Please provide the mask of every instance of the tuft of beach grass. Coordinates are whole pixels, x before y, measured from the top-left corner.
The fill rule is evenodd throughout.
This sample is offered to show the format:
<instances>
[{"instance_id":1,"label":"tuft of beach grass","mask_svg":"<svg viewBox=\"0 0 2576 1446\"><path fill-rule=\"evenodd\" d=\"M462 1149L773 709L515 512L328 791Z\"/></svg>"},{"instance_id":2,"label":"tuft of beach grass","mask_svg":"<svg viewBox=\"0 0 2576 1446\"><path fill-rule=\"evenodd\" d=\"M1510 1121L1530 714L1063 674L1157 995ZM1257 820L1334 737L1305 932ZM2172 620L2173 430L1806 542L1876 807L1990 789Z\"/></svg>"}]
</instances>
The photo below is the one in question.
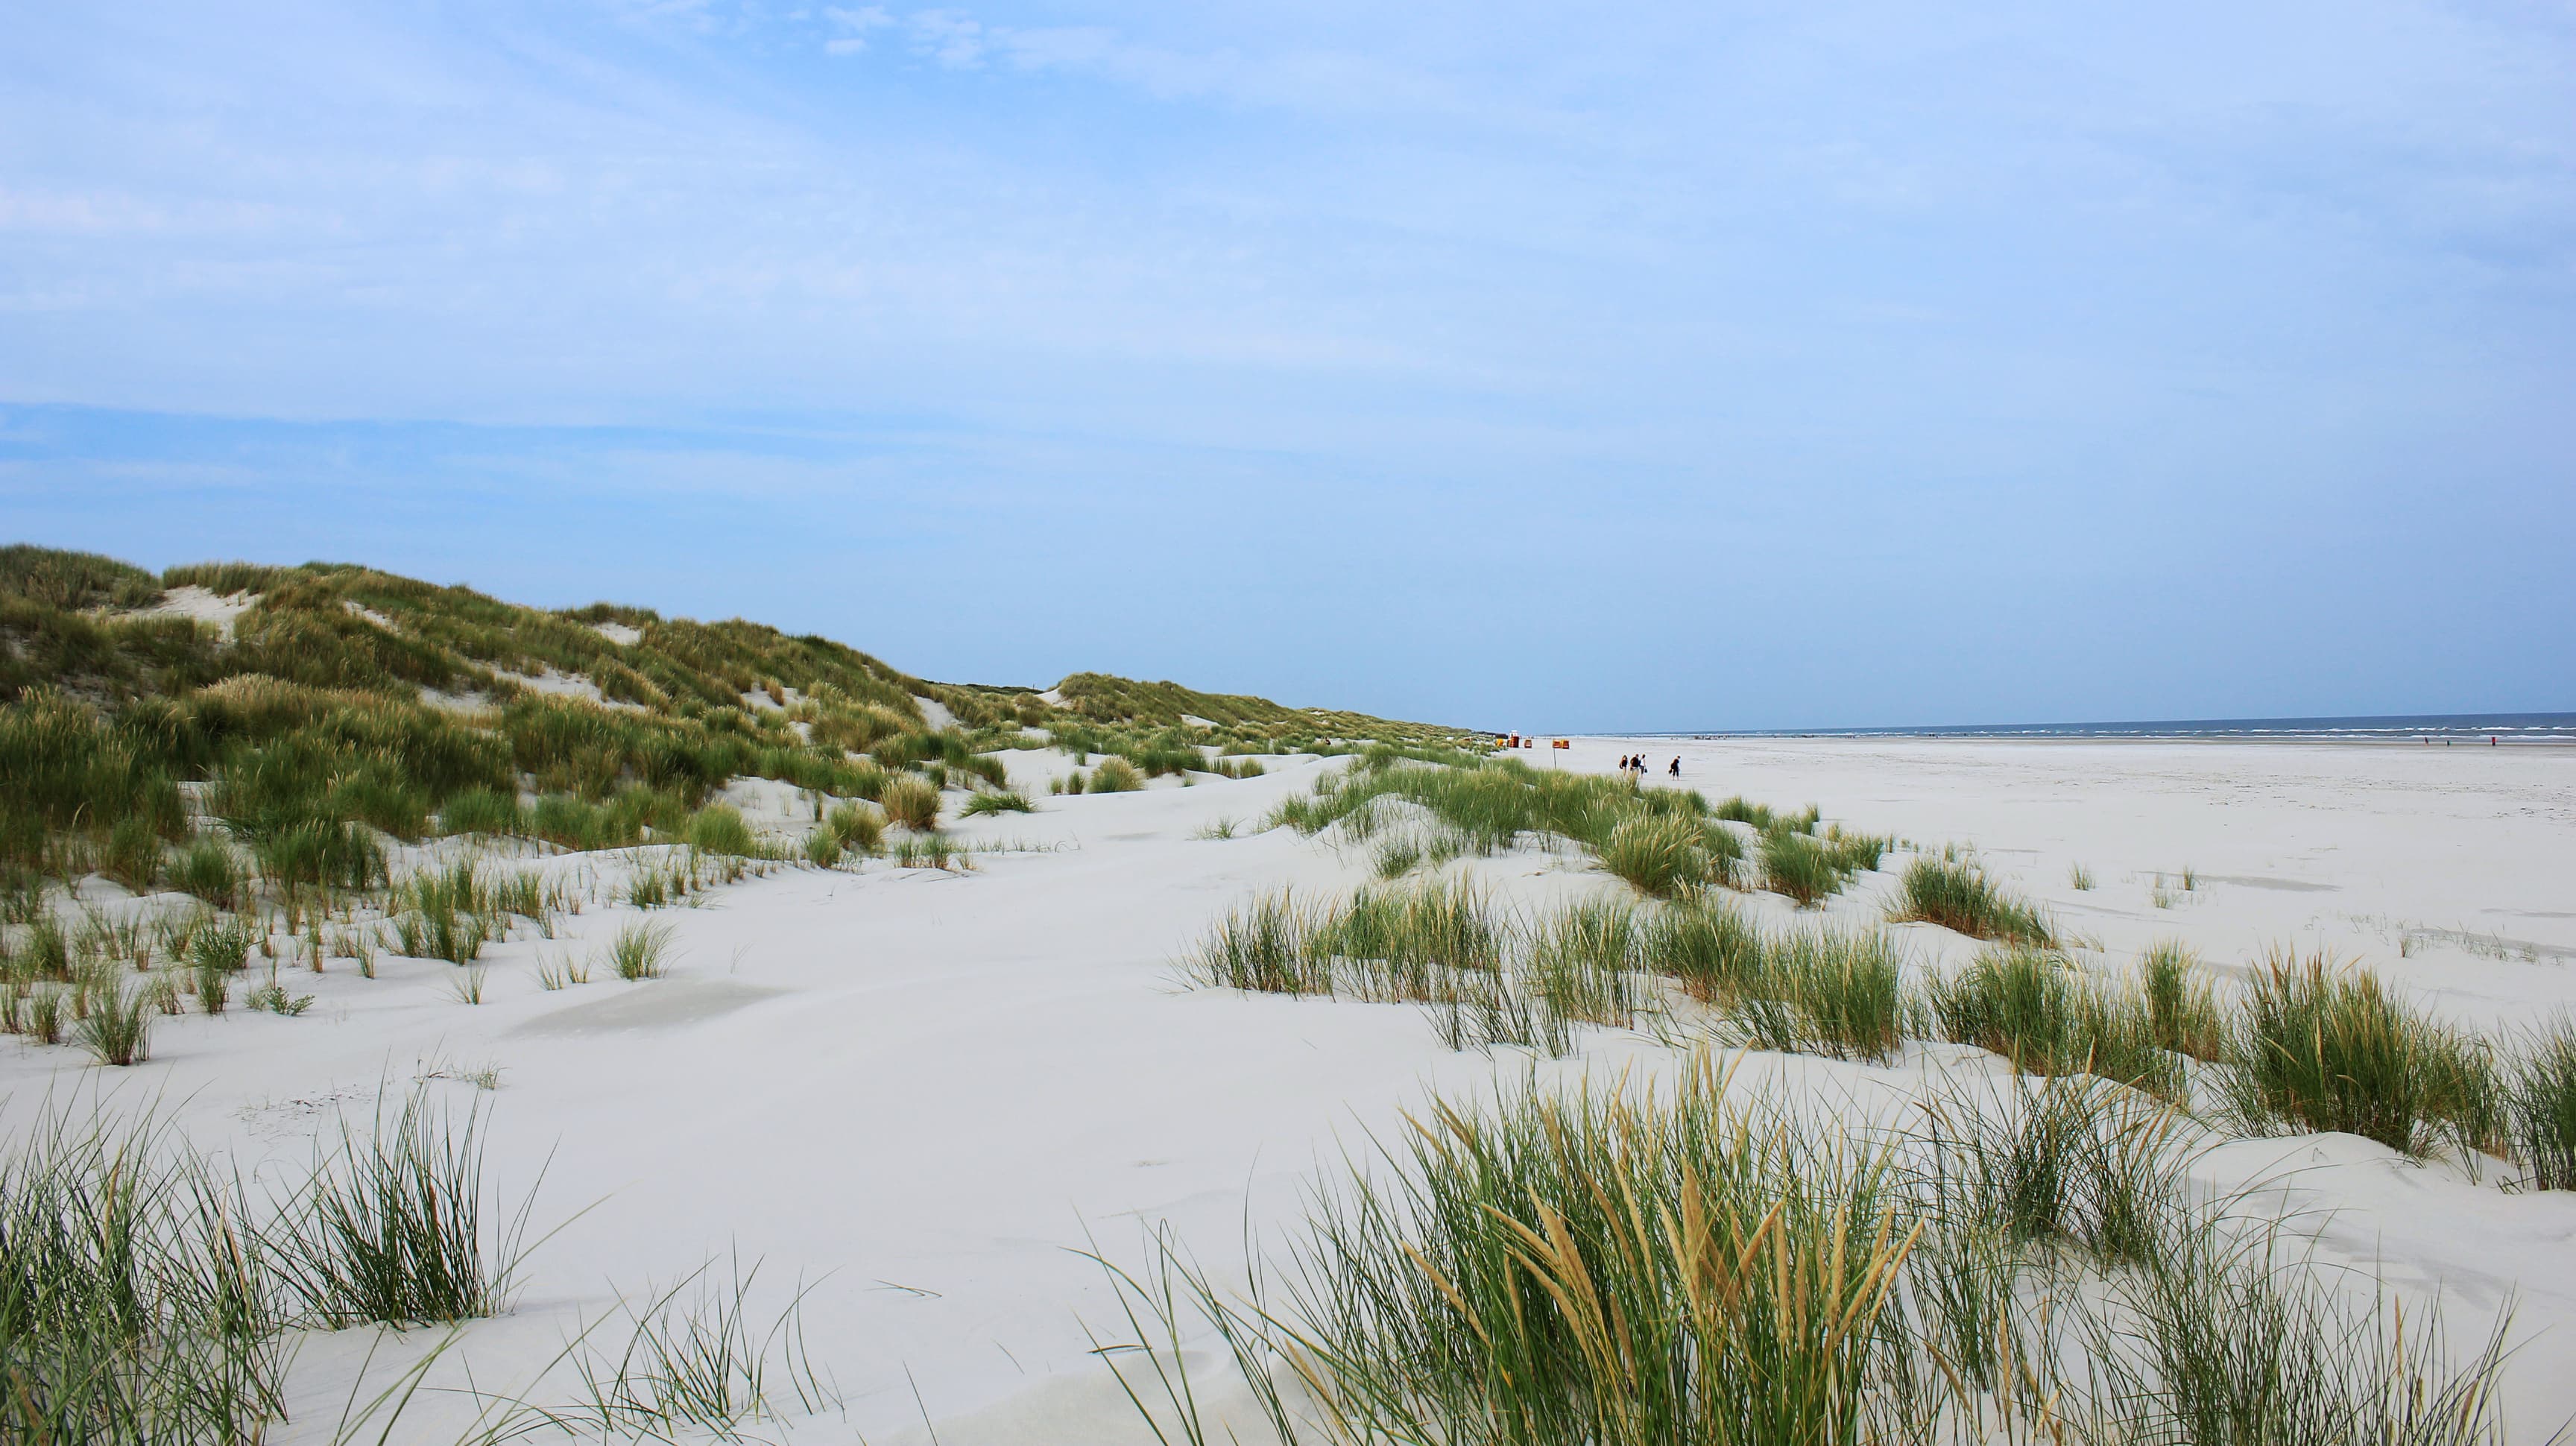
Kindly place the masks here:
<instances>
[{"instance_id":1,"label":"tuft of beach grass","mask_svg":"<svg viewBox=\"0 0 2576 1446\"><path fill-rule=\"evenodd\" d=\"M2374 973L2278 945L2253 972L2234 1017L2229 1055L2236 1068L2227 1075L2230 1105L2239 1123L2256 1130L2341 1131L2365 1136L2407 1154L2423 1155L2445 1140L2471 1151L2499 1146L2506 1121L2491 1056L2485 1044L2438 1023L2398 999Z\"/></svg>"},{"instance_id":2,"label":"tuft of beach grass","mask_svg":"<svg viewBox=\"0 0 2576 1446\"><path fill-rule=\"evenodd\" d=\"M611 941L606 951L609 967L620 979L632 982L662 978L667 970L667 957L676 932L670 925L638 922L624 926Z\"/></svg>"},{"instance_id":3,"label":"tuft of beach grass","mask_svg":"<svg viewBox=\"0 0 2576 1446\"><path fill-rule=\"evenodd\" d=\"M2504 1112L2515 1157L2525 1165L2530 1181L2542 1189L2576 1189L2576 1021L2563 1013L2546 1025L2523 1033L2510 1040L2503 1082Z\"/></svg>"},{"instance_id":4,"label":"tuft of beach grass","mask_svg":"<svg viewBox=\"0 0 2576 1446\"><path fill-rule=\"evenodd\" d=\"M2044 947L2053 941L2053 930L2028 902L2011 895L1974 863L1947 861L1926 855L1918 857L1907 869L1891 917L1896 920L1932 923L1978 939Z\"/></svg>"},{"instance_id":5,"label":"tuft of beach grass","mask_svg":"<svg viewBox=\"0 0 2576 1446\"><path fill-rule=\"evenodd\" d=\"M2180 1099L2184 1081L2175 1057L2159 1046L2155 1022L2147 1003L2090 977L2062 955L2022 946L1983 950L1963 971L1935 981L1929 995L1930 1012L1943 1037L2003 1055L2020 1071L2043 1076L2090 1074L2140 1088L2168 1099Z\"/></svg>"},{"instance_id":6,"label":"tuft of beach grass","mask_svg":"<svg viewBox=\"0 0 2576 1446\"><path fill-rule=\"evenodd\" d=\"M936 828L942 807L941 791L926 779L908 776L890 781L877 801L889 820L915 832L925 832Z\"/></svg>"}]
</instances>

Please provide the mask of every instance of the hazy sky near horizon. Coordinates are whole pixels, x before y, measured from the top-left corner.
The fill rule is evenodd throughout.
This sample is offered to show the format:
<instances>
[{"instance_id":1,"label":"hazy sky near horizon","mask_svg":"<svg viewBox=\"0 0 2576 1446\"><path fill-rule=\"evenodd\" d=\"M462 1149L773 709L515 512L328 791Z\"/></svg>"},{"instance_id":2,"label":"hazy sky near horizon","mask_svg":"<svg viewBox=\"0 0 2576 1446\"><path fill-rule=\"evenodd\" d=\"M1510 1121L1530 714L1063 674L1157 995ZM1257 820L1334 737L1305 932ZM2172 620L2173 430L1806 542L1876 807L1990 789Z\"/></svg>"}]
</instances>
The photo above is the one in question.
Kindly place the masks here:
<instances>
[{"instance_id":1,"label":"hazy sky near horizon","mask_svg":"<svg viewBox=\"0 0 2576 1446\"><path fill-rule=\"evenodd\" d=\"M1080 668L1482 726L1607 730L2576 708L2576 14L2562 4L1976 5L781 4L775 2L0 4L0 534L143 561L349 559L549 606L608 598L831 634L933 678L1042 685Z\"/></svg>"}]
</instances>

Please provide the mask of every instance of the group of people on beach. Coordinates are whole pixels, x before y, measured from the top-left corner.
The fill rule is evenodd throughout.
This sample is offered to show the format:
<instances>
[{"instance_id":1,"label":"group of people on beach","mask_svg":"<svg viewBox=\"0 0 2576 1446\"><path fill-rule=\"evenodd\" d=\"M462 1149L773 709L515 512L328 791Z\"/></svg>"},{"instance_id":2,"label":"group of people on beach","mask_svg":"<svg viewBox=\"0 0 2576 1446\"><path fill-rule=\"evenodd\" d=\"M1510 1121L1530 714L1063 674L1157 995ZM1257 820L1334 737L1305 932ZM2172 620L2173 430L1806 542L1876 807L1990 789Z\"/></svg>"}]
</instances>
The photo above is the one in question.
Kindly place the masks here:
<instances>
[{"instance_id":1,"label":"group of people on beach","mask_svg":"<svg viewBox=\"0 0 2576 1446\"><path fill-rule=\"evenodd\" d=\"M1622 771L1632 773L1641 781L1651 766L1642 755L1628 755L1621 758L1619 766ZM1669 775L1674 778L1679 778L1681 774L1679 757L1675 756L1671 761L1668 770Z\"/></svg>"}]
</instances>

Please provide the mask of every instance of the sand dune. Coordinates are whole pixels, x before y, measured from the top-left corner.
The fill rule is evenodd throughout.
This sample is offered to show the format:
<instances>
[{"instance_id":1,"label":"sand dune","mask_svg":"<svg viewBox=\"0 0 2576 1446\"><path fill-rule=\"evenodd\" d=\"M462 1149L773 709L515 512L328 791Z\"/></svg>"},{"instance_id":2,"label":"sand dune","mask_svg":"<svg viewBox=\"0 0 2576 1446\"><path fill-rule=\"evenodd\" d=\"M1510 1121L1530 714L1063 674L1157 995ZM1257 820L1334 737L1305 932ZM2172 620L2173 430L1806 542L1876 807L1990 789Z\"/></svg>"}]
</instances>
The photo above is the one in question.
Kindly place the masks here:
<instances>
[{"instance_id":1,"label":"sand dune","mask_svg":"<svg viewBox=\"0 0 2576 1446\"><path fill-rule=\"evenodd\" d=\"M560 934L493 945L484 1003L460 1004L447 963L386 958L372 980L343 965L280 976L316 1003L298 1019L245 1012L164 1020L149 1065L107 1072L60 1050L0 1047L0 1085L20 1126L45 1092L101 1091L118 1107L158 1103L197 1141L262 1171L291 1173L387 1080L488 1112L489 1170L509 1199L543 1181L531 1219L559 1230L529 1256L511 1313L469 1326L432 1381L543 1395L528 1375L617 1300L720 1256L761 1261L770 1301L803 1279L805 1346L846 1396L840 1412L798 1425L796 1439L1103 1442L1148 1439L1084 1330L1113 1328L1116 1304L1087 1248L1133 1257L1147 1228L1168 1223L1220 1276L1240 1266L1245 1241L1289 1226L1308 1182L1435 1090L1473 1095L1497 1080L1670 1069L1675 1055L1638 1032L1590 1028L1567 1060L1445 1050L1416 1008L1189 989L1172 962L1224 908L1259 888L1340 889L1366 881L1369 860L1258 822L1341 761L1277 758L1264 778L1046 798L1068 760L1032 750L1004 756L1041 811L962 821L957 837L995 847L968 871L783 869L654 913L674 931L668 979L540 988L538 961L595 949L638 912L607 900L636 853L526 858L590 901ZM1595 771L1638 749L1706 793L1821 806L1825 819L1929 844L1962 841L2114 964L2159 939L2183 939L2223 970L2282 940L2364 958L2450 1017L2480 1026L2529 1021L2576 998L2565 961L2576 948L2576 752L1841 740L1690 742L1583 739L1564 765ZM2442 1292L2461 1321L2515 1299L2529 1344L2507 1380L2517 1440L2536 1440L2575 1410L2576 1195L2521 1193L2345 1135L2230 1142L2196 1167L2214 1185L2292 1174L2280 1207L2310 1213L2323 1257L2380 1265L2395 1285ZM1999 1067L1963 1046L1912 1045L1889 1067L1763 1055L1748 1074L1816 1098L1898 1109L1929 1073ZM290 1440L327 1440L374 1332L310 1338L292 1378ZM1578 853L1528 850L1452 865L1523 903L1626 892ZM450 1440L475 1414L465 1396L417 1400L396 1439ZM1897 925L1916 969L1960 963L1976 946L1930 925ZM1875 923L1895 880L1882 872L1828 902L1827 917ZM379 1345L369 1379L380 1380L437 1339L422 1330ZM1786 901L1755 894L1744 907L1786 921Z\"/></svg>"}]
</instances>

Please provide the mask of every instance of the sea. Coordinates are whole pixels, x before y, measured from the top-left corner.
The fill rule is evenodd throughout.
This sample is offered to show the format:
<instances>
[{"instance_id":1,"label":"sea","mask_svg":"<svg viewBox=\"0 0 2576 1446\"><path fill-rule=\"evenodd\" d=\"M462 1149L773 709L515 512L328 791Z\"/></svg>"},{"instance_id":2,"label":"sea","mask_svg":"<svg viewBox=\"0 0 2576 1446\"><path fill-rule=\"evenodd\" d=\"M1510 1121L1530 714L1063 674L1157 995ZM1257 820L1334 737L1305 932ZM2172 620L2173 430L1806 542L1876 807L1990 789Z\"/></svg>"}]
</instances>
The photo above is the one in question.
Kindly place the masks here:
<instances>
[{"instance_id":1,"label":"sea","mask_svg":"<svg viewBox=\"0 0 2576 1446\"><path fill-rule=\"evenodd\" d=\"M2576 712L2547 712L2265 718L1744 730L1633 735L1684 738L1852 737L1917 737L2399 742L2421 739L2453 743L2494 738L2503 744L2576 743Z\"/></svg>"}]
</instances>

